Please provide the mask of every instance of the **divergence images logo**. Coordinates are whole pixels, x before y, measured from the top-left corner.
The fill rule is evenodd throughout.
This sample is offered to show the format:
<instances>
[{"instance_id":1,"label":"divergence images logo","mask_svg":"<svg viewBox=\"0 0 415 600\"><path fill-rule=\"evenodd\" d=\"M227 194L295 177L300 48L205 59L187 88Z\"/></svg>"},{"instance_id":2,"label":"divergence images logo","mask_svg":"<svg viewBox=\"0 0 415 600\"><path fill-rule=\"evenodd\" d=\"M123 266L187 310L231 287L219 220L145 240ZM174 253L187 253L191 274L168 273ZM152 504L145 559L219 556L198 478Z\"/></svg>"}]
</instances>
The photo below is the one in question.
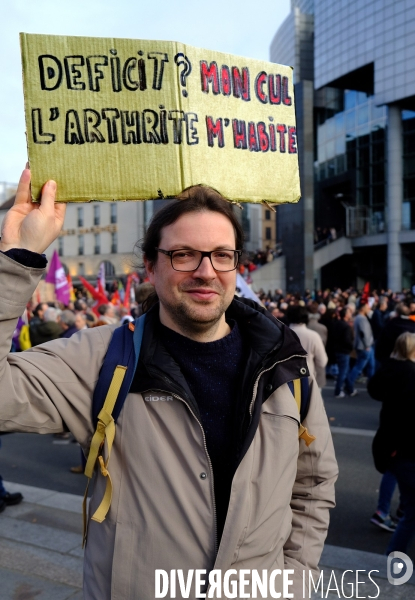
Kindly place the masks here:
<instances>
[{"instance_id":1,"label":"divergence images logo","mask_svg":"<svg viewBox=\"0 0 415 600\"><path fill-rule=\"evenodd\" d=\"M408 582L413 572L413 564L410 558L405 554L398 551L394 551L388 555L387 562L387 577L389 582L393 585L401 585Z\"/></svg>"}]
</instances>

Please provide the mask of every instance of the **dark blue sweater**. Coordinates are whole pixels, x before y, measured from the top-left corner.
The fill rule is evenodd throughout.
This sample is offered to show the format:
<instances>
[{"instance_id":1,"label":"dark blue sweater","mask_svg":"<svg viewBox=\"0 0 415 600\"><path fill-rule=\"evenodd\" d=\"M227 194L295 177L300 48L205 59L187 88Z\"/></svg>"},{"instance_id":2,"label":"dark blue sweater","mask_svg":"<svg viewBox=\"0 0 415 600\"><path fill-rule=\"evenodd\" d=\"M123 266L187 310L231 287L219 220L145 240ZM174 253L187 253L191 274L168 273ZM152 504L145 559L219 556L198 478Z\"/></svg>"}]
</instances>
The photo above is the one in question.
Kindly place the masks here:
<instances>
[{"instance_id":1,"label":"dark blue sweater","mask_svg":"<svg viewBox=\"0 0 415 600\"><path fill-rule=\"evenodd\" d=\"M236 451L234 431L237 405L243 373L244 353L242 336L236 322L231 322L232 331L225 337L213 342L200 343L183 336L164 326L161 326L161 338L166 349L178 364L199 408L200 416L205 435L207 448L213 469L218 531L218 540L222 533L228 506L231 486L236 464Z\"/></svg>"}]
</instances>

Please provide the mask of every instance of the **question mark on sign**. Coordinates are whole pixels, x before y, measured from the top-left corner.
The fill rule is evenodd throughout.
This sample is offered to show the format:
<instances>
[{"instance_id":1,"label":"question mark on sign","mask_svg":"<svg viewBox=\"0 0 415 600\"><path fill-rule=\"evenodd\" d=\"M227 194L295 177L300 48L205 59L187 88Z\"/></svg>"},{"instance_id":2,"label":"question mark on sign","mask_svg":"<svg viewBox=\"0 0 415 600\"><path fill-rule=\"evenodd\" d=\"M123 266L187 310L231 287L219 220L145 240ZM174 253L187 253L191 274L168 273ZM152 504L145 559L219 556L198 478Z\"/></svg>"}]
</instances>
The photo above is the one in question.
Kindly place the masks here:
<instances>
[{"instance_id":1,"label":"question mark on sign","mask_svg":"<svg viewBox=\"0 0 415 600\"><path fill-rule=\"evenodd\" d=\"M183 67L180 73L180 83L184 89L186 86L186 79L190 74L192 70L192 66L190 61L185 54L180 52L175 55L174 61L179 68L182 64ZM181 94L185 97L189 96L188 95L187 90L183 89Z\"/></svg>"}]
</instances>

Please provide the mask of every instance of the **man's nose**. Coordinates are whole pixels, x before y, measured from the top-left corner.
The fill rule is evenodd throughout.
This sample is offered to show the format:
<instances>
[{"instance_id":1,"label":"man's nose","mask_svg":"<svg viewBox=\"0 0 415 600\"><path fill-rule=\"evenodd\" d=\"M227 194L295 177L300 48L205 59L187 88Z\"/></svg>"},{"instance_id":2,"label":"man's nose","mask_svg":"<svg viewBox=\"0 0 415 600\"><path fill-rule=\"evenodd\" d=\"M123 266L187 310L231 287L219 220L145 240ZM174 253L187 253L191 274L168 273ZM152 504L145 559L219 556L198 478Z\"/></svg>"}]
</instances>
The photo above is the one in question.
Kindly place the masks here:
<instances>
[{"instance_id":1,"label":"man's nose","mask_svg":"<svg viewBox=\"0 0 415 600\"><path fill-rule=\"evenodd\" d=\"M193 272L193 276L206 279L212 279L216 277L216 272L213 267L211 261L206 255L202 260L197 270Z\"/></svg>"}]
</instances>

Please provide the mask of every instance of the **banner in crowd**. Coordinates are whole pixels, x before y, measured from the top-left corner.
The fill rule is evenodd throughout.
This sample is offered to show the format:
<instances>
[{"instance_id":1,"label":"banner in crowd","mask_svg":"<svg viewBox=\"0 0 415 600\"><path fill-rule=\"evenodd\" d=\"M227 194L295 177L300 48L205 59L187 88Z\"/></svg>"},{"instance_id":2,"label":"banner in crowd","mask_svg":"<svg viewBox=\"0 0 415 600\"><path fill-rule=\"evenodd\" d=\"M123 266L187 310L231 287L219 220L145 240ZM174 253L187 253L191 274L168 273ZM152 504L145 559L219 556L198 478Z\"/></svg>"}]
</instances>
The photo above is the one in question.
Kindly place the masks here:
<instances>
[{"instance_id":1,"label":"banner in crowd","mask_svg":"<svg viewBox=\"0 0 415 600\"><path fill-rule=\"evenodd\" d=\"M196 48L175 42L23 34L21 41L28 151L31 170L33 199L39 200L42 186L51 177L58 182L58 201L70 202L100 200L138 200L173 197L187 186L201 183L211 185L232 201L286 203L298 202L300 194L292 67Z\"/></svg>"},{"instance_id":2,"label":"banner in crowd","mask_svg":"<svg viewBox=\"0 0 415 600\"><path fill-rule=\"evenodd\" d=\"M70 298L70 287L62 265L56 250L54 250L50 263L49 269L45 278L45 282L53 284L55 287L55 291L56 299L61 302L66 306L68 305Z\"/></svg>"}]
</instances>

